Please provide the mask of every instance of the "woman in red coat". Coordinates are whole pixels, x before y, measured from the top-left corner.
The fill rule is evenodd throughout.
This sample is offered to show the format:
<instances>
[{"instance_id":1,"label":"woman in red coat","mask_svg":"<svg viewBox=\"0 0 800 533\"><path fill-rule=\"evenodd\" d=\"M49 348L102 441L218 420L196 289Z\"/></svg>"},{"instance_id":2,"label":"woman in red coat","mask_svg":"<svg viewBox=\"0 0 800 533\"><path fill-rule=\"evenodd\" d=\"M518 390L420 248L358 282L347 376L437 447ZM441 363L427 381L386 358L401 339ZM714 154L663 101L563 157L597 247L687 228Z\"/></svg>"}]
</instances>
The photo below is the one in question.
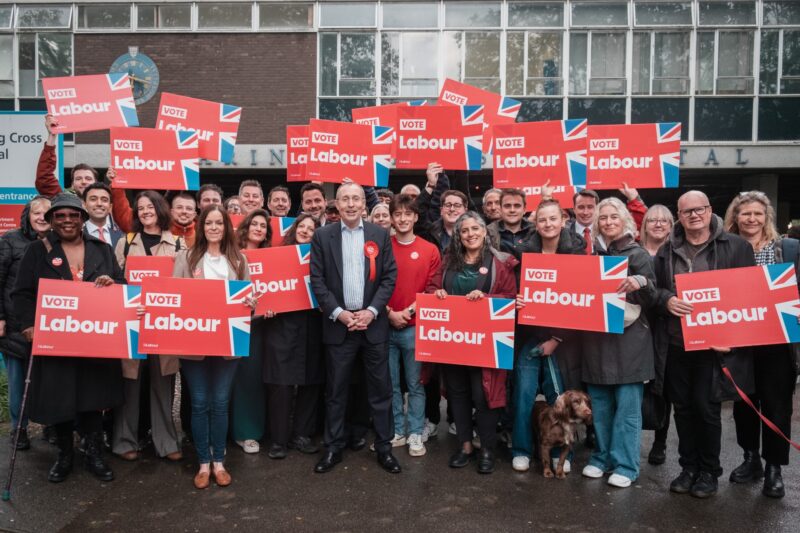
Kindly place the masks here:
<instances>
[{"instance_id":1,"label":"woman in red coat","mask_svg":"<svg viewBox=\"0 0 800 533\"><path fill-rule=\"evenodd\" d=\"M452 238L440 268L426 290L445 300L448 294L464 296L470 301L477 301L487 296L515 298L517 290L514 268L518 262L510 255L493 249L487 236L486 224L478 213L470 211L461 216L456 222ZM481 446L477 467L479 473L487 474L494 471L496 435L496 427L500 414L500 409L506 405L506 371L492 368L482 368L457 365L442 365L448 400L451 404L456 426L458 439L463 445L450 459L449 466L453 468L464 468L475 455L472 442L473 427L472 418L472 408L476 411L477 432L480 438Z\"/></svg>"}]
</instances>

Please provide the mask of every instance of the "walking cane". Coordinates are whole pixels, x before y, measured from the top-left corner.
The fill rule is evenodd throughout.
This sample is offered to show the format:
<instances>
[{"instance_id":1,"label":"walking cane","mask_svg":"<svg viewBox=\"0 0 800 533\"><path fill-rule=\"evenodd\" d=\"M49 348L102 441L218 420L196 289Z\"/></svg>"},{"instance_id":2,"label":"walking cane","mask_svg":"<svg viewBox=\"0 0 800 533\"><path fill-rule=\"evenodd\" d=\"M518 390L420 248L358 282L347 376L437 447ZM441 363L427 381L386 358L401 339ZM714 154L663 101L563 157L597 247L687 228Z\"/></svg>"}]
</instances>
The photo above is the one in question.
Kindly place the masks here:
<instances>
[{"instance_id":1,"label":"walking cane","mask_svg":"<svg viewBox=\"0 0 800 533\"><path fill-rule=\"evenodd\" d=\"M16 431L13 440L7 480L2 495L2 501L9 501L11 498L11 488L16 457L19 437L23 422L33 363L33 355L30 355L26 375L24 388Z\"/></svg>"}]
</instances>

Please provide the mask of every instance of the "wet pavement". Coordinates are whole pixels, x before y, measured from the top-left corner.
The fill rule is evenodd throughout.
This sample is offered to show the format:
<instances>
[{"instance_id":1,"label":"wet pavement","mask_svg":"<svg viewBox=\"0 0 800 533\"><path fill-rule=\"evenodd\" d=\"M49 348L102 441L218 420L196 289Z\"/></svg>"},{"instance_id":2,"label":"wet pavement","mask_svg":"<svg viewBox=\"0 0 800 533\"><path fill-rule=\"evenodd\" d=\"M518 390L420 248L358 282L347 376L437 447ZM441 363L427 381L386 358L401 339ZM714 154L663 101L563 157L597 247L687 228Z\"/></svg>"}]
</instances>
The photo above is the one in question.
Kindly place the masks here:
<instances>
[{"instance_id":1,"label":"wet pavement","mask_svg":"<svg viewBox=\"0 0 800 533\"><path fill-rule=\"evenodd\" d=\"M429 442L427 456L411 459L404 448L394 449L404 469L400 476L382 472L369 449L345 454L344 461L328 474L313 474L317 456L305 456L293 451L282 461L269 460L265 452L246 456L236 444L228 448L227 466L234 479L231 487L196 491L191 483L196 468L190 455L178 465L154 458L150 449L139 462L129 463L115 458L110 460L117 479L103 484L78 467L62 485L48 483L45 476L55 456L55 449L38 437L30 451L19 453L11 502L0 502L0 529L15 531L300 531L476 531L663 531L800 532L800 452L792 451L790 467L783 467L788 496L776 501L760 495L761 484L733 485L726 480L730 470L740 462L740 450L736 447L731 409L728 403L723 410L723 474L718 495L706 501L668 493L669 482L678 472L674 426L669 435L667 464L656 467L645 464L653 432L643 433L641 478L629 489L614 489L603 480L583 479L580 474L590 451L578 444L572 472L566 480L543 479L538 463L527 474L512 471L509 454L502 450L495 474L481 477L472 465L459 471L447 468L447 459L457 444L442 422L439 437ZM794 434L800 433L800 401L795 394ZM4 445L0 455L4 480L9 451Z\"/></svg>"}]
</instances>

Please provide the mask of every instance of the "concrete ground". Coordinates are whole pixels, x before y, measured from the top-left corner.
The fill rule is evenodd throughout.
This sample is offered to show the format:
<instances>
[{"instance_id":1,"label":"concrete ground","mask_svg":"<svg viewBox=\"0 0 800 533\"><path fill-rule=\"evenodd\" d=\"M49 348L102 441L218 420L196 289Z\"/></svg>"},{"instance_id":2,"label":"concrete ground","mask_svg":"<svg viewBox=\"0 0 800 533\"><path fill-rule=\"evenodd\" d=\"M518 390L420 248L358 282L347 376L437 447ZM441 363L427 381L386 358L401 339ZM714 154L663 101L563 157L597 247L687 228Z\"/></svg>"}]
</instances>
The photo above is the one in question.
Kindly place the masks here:
<instances>
[{"instance_id":1,"label":"concrete ground","mask_svg":"<svg viewBox=\"0 0 800 533\"><path fill-rule=\"evenodd\" d=\"M447 459L457 444L442 422L438 439L429 441L427 456L411 459L404 448L395 449L404 471L399 476L382 472L369 450L346 453L344 461L326 475L312 473L317 456L304 456L292 451L286 460L272 461L264 454L246 455L235 445L229 447L227 465L234 479L232 486L198 491L191 485L195 469L191 452L180 465L155 458L149 449L141 461L133 463L110 459L117 479L109 483L101 483L78 467L66 482L57 485L46 482L46 473L55 456L55 448L36 437L31 450L19 454L11 502L0 502L0 529L14 531L240 531L476 531L675 531L800 532L800 453L793 449L790 466L783 469L788 494L783 500L771 500L760 495L761 484L733 485L727 481L728 472L740 462L740 450L736 447L731 407L727 405L723 412L723 465L725 470L718 495L706 501L668 493L669 482L678 472L674 427L670 435L667 464L655 468L645 463L653 432L644 432L641 477L630 489L614 489L601 480L583 479L580 474L590 451L578 444L573 469L567 480L543 479L538 463L527 474L512 471L509 455L503 450L494 475L479 476L472 465L459 471L447 468ZM794 435L800 434L800 400L795 396ZM5 481L8 447L1 446L2 481Z\"/></svg>"}]
</instances>

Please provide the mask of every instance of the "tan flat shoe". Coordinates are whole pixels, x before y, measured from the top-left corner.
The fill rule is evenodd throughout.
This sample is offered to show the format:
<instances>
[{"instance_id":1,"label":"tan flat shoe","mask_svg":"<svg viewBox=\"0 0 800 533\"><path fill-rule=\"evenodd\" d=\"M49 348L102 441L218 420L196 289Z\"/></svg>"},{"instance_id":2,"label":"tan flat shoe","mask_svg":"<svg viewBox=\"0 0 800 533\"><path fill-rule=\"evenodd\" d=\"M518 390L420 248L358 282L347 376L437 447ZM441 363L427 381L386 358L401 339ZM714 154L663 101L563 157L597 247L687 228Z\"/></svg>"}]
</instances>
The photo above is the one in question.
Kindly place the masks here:
<instances>
[{"instance_id":1,"label":"tan flat shoe","mask_svg":"<svg viewBox=\"0 0 800 533\"><path fill-rule=\"evenodd\" d=\"M177 451L166 455L165 457L169 460L172 461L178 461L182 460L183 456L181 451Z\"/></svg>"},{"instance_id":2,"label":"tan flat shoe","mask_svg":"<svg viewBox=\"0 0 800 533\"><path fill-rule=\"evenodd\" d=\"M223 468L221 469L214 470L214 475L217 485L221 487L225 487L231 484L232 479L229 473Z\"/></svg>"},{"instance_id":3,"label":"tan flat shoe","mask_svg":"<svg viewBox=\"0 0 800 533\"><path fill-rule=\"evenodd\" d=\"M126 452L120 454L116 454L122 459L128 461L134 461L138 460L139 456L138 452L134 450Z\"/></svg>"},{"instance_id":4,"label":"tan flat shoe","mask_svg":"<svg viewBox=\"0 0 800 533\"><path fill-rule=\"evenodd\" d=\"M194 478L194 486L198 489L207 489L210 485L210 472L206 471L205 472L201 471L202 472L198 472Z\"/></svg>"}]
</instances>

